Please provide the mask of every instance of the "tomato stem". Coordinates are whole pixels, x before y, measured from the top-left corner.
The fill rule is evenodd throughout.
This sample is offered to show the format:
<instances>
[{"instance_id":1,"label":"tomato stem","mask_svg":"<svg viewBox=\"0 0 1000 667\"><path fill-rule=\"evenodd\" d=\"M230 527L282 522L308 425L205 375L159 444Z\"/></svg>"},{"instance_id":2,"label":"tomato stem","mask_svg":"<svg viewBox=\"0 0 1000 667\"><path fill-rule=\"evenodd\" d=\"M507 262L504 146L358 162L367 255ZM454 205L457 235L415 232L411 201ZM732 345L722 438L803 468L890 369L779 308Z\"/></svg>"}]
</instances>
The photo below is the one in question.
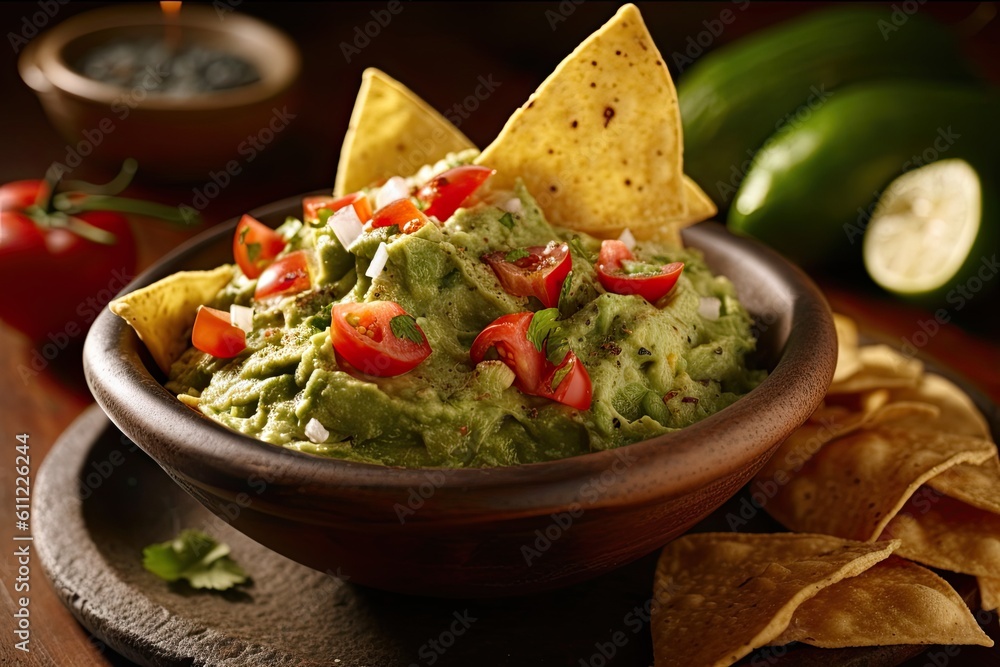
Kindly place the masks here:
<instances>
[{"instance_id":1,"label":"tomato stem","mask_svg":"<svg viewBox=\"0 0 1000 667\"><path fill-rule=\"evenodd\" d=\"M55 209L70 214L88 211L113 211L136 214L160 219L170 223L184 227L197 225L200 221L200 215L187 213L179 208L156 203L133 199L103 195L82 195L72 192L63 192L53 198Z\"/></svg>"},{"instance_id":2,"label":"tomato stem","mask_svg":"<svg viewBox=\"0 0 1000 667\"><path fill-rule=\"evenodd\" d=\"M137 160L128 157L123 163L119 173L105 184L94 184L80 180L68 180L62 181L63 190L67 192L76 192L93 195L118 195L130 184L138 168Z\"/></svg>"}]
</instances>

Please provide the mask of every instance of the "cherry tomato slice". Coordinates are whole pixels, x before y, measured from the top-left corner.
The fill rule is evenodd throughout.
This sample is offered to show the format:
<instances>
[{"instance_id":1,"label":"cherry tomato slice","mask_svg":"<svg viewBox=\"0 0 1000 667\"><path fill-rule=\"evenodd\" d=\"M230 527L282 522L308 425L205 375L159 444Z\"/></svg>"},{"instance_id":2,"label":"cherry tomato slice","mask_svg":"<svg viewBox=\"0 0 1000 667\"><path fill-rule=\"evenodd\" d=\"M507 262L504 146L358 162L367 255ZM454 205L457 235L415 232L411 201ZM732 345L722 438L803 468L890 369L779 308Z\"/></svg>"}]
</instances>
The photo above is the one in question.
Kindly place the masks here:
<instances>
[{"instance_id":1,"label":"cherry tomato slice","mask_svg":"<svg viewBox=\"0 0 1000 667\"><path fill-rule=\"evenodd\" d=\"M233 241L233 256L243 273L249 278L258 278L262 272L285 247L287 243L278 233L249 215L243 215L235 230Z\"/></svg>"},{"instance_id":2,"label":"cherry tomato slice","mask_svg":"<svg viewBox=\"0 0 1000 667\"><path fill-rule=\"evenodd\" d=\"M359 371L372 376L389 377L400 375L413 369L429 356L432 350L423 332L401 306L392 301L374 301L376 302L336 304L332 309L330 332L331 342L337 354ZM410 319L411 332L423 340L419 343L407 336L397 336L392 324L393 319L402 316Z\"/></svg>"},{"instance_id":3,"label":"cherry tomato slice","mask_svg":"<svg viewBox=\"0 0 1000 667\"><path fill-rule=\"evenodd\" d=\"M232 358L241 353L246 347L246 333L241 329L231 324L229 313L205 306L199 306L192 332L192 345L199 350L218 358Z\"/></svg>"},{"instance_id":4,"label":"cherry tomato slice","mask_svg":"<svg viewBox=\"0 0 1000 667\"><path fill-rule=\"evenodd\" d=\"M260 274L255 291L254 298L259 300L275 296L285 296L308 290L311 286L309 263L306 251L300 250L291 253L275 261Z\"/></svg>"},{"instance_id":5,"label":"cherry tomato slice","mask_svg":"<svg viewBox=\"0 0 1000 667\"><path fill-rule=\"evenodd\" d=\"M402 233L409 234L417 231L431 221L417 207L410 199L399 199L388 204L377 210L372 217L372 227L377 228L397 225Z\"/></svg>"},{"instance_id":6,"label":"cherry tomato slice","mask_svg":"<svg viewBox=\"0 0 1000 667\"><path fill-rule=\"evenodd\" d=\"M592 400L592 385L587 370L571 350L559 365L549 364L550 369L539 388L539 395L543 396L580 410L589 410Z\"/></svg>"},{"instance_id":7,"label":"cherry tomato slice","mask_svg":"<svg viewBox=\"0 0 1000 667\"><path fill-rule=\"evenodd\" d=\"M431 178L417 193L416 197L427 205L424 212L427 216L432 216L443 222L450 218L454 213L495 171L490 168L474 165L466 165L447 170Z\"/></svg>"},{"instance_id":8,"label":"cherry tomato slice","mask_svg":"<svg viewBox=\"0 0 1000 667\"><path fill-rule=\"evenodd\" d=\"M359 191L339 198L330 196L311 196L303 198L303 220L308 223L314 222L319 219L319 211L324 208L329 209L332 213L350 204L354 205L355 211L362 223L367 222L372 216L372 210L368 198L364 193Z\"/></svg>"},{"instance_id":9,"label":"cherry tomato slice","mask_svg":"<svg viewBox=\"0 0 1000 667\"><path fill-rule=\"evenodd\" d=\"M556 307L564 280L573 266L568 245L552 242L545 246L533 246L523 249L529 254L512 262L506 260L508 253L503 251L494 252L483 256L483 260L490 265L504 290L515 296L535 296L547 308Z\"/></svg>"},{"instance_id":10,"label":"cherry tomato slice","mask_svg":"<svg viewBox=\"0 0 1000 667\"><path fill-rule=\"evenodd\" d=\"M641 296L651 303L656 302L671 291L682 273L685 264L678 262L663 265L658 274L651 275L639 274L631 275L624 272L621 267L622 262L634 259L632 253L622 241L614 240L604 240L598 258L597 271L598 279L605 290L618 294L629 295L633 294Z\"/></svg>"},{"instance_id":11,"label":"cherry tomato slice","mask_svg":"<svg viewBox=\"0 0 1000 667\"><path fill-rule=\"evenodd\" d=\"M544 354L536 349L534 345L527 337L527 331L534 314L529 311L500 316L489 325L475 338L470 351L471 360L477 364L484 359L487 352L492 348L496 349L500 359L515 373L514 385L525 394L535 394L542 377L546 360Z\"/></svg>"}]
</instances>

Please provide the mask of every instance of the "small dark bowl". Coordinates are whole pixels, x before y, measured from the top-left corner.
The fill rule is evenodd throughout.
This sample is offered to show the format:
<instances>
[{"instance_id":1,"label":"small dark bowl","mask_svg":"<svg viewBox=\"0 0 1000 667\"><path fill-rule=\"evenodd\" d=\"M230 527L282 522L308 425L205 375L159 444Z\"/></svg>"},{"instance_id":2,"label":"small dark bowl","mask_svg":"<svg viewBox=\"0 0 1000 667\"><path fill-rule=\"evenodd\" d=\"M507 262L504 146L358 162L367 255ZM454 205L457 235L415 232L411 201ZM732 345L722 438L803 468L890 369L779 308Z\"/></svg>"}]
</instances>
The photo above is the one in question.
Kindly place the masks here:
<instances>
[{"instance_id":1,"label":"small dark bowl","mask_svg":"<svg viewBox=\"0 0 1000 667\"><path fill-rule=\"evenodd\" d=\"M152 93L140 86L126 89L86 77L73 69L71 63L92 47L123 37L162 37L165 33L165 20L159 6L152 2L128 6L120 4L80 14L58 24L31 42L20 55L18 66L23 81L37 93L47 117L68 142L64 161L71 168L92 153L99 160L117 168L126 157L137 158L144 174L167 180L206 180L210 170L224 168L229 161L245 158L239 150L252 135L265 142L280 139L285 105L292 102L290 90L300 74L301 60L298 48L286 34L259 20L235 11L220 15L218 7L185 4L175 23L184 39L241 57L256 67L260 74L259 81L227 90L178 97Z\"/></svg>"},{"instance_id":2,"label":"small dark bowl","mask_svg":"<svg viewBox=\"0 0 1000 667\"><path fill-rule=\"evenodd\" d=\"M713 271L729 276L758 325L759 363L771 370L769 377L747 396L709 418L677 432L622 448L546 463L487 469L402 469L325 459L277 447L237 433L185 407L161 385L162 377L131 328L107 310L96 319L85 344L84 365L93 395L115 424L161 465L178 484L218 515L260 543L301 563L377 588L420 595L484 597L523 594L572 584L621 566L659 548L718 507L753 476L777 447L822 401L836 362L836 341L830 310L820 292L802 272L758 242L731 235L719 224L707 223L685 230L685 243L702 250ZM162 260L128 286L131 291L180 270L210 268L229 260L234 221L209 230ZM301 209L298 196L258 210L253 215L273 225Z\"/></svg>"}]
</instances>

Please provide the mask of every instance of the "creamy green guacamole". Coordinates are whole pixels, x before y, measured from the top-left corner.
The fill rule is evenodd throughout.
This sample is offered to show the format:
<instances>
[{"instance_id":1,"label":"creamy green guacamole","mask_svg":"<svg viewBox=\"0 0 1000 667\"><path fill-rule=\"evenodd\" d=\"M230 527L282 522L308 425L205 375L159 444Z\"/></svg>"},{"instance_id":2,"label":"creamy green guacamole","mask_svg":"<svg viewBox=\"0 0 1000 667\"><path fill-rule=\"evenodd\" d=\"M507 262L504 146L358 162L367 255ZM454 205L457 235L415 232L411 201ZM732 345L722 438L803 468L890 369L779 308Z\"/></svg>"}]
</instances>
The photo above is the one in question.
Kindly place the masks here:
<instances>
[{"instance_id":1,"label":"creamy green guacamole","mask_svg":"<svg viewBox=\"0 0 1000 667\"><path fill-rule=\"evenodd\" d=\"M626 445L690 425L734 402L760 382L765 372L747 369L746 357L755 347L750 318L726 278L713 276L696 250L681 250L640 243L633 251L637 260L658 264L683 261L685 269L672 294L654 306L639 296L608 293L601 288L593 267L601 242L593 237L550 226L532 197L520 184L515 194L520 203L511 227L501 222L506 210L486 204L460 210L442 226L427 225L409 236L382 229L365 232L345 251L327 225L312 227L290 218L279 230L291 241L286 251L314 247L320 262L313 289L287 298L269 309L251 303L255 282L239 275L218 295L213 306L224 310L234 303L255 308L252 332L247 334L247 351L234 359L216 359L191 347L173 366L167 386L214 420L267 442L323 456L388 465L462 467L511 465L557 459ZM542 308L536 300L508 295L480 256L488 252L549 243L553 239L570 241L573 265L570 285L559 302L563 336L589 372L593 387L592 409L582 412L547 399L521 394L497 368L473 366L469 347L479 332L501 315ZM394 378L356 377L339 369L329 340L330 304L339 301L392 300L414 316L434 352L414 370ZM363 276L382 240L388 245L388 263L375 280ZM312 442L305 428L315 418L329 434L324 442Z\"/></svg>"}]
</instances>

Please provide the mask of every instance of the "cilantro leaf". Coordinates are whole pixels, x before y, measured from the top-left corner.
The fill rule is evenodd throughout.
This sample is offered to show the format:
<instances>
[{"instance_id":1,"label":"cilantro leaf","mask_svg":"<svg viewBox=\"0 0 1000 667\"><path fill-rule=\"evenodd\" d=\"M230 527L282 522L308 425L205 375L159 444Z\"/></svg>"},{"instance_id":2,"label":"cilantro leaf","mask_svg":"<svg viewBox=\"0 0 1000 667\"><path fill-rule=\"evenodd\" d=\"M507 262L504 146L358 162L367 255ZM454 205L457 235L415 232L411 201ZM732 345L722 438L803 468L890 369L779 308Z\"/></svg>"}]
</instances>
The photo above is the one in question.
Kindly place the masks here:
<instances>
[{"instance_id":1,"label":"cilantro leaf","mask_svg":"<svg viewBox=\"0 0 1000 667\"><path fill-rule=\"evenodd\" d=\"M199 531L185 530L172 540L148 546L143 550L143 567L166 581L172 582L184 579L194 588L203 588L222 591L246 582L249 577L234 560L229 557L230 547Z\"/></svg>"},{"instance_id":2,"label":"cilantro leaf","mask_svg":"<svg viewBox=\"0 0 1000 667\"><path fill-rule=\"evenodd\" d=\"M251 263L255 263L260 254L262 247L260 243L250 243L246 244L247 252L248 257Z\"/></svg>"},{"instance_id":3,"label":"cilantro leaf","mask_svg":"<svg viewBox=\"0 0 1000 667\"><path fill-rule=\"evenodd\" d=\"M249 225L244 226L239 235L239 244L245 244L245 240L248 233L250 229Z\"/></svg>"},{"instance_id":4,"label":"cilantro leaf","mask_svg":"<svg viewBox=\"0 0 1000 667\"><path fill-rule=\"evenodd\" d=\"M417 326L414 318L407 314L394 316L390 321L390 327L393 334L400 339L406 339L418 344L422 344L424 340L423 334Z\"/></svg>"},{"instance_id":5,"label":"cilantro leaf","mask_svg":"<svg viewBox=\"0 0 1000 667\"><path fill-rule=\"evenodd\" d=\"M522 248L515 248L508 252L505 256L505 261L511 263L515 262L519 260L530 256L530 253L526 249Z\"/></svg>"},{"instance_id":6,"label":"cilantro leaf","mask_svg":"<svg viewBox=\"0 0 1000 667\"><path fill-rule=\"evenodd\" d=\"M306 320L311 326L321 331L329 328L332 322L332 303L325 305L315 314Z\"/></svg>"},{"instance_id":7,"label":"cilantro leaf","mask_svg":"<svg viewBox=\"0 0 1000 667\"><path fill-rule=\"evenodd\" d=\"M595 259L586 249L578 236L575 236L568 242L573 251L583 259L591 264L595 264Z\"/></svg>"},{"instance_id":8,"label":"cilantro leaf","mask_svg":"<svg viewBox=\"0 0 1000 667\"><path fill-rule=\"evenodd\" d=\"M513 217L510 212L505 212L498 221L508 229L513 229L515 222Z\"/></svg>"},{"instance_id":9,"label":"cilantro leaf","mask_svg":"<svg viewBox=\"0 0 1000 667\"><path fill-rule=\"evenodd\" d=\"M542 351L546 340L552 332L559 328L557 321L560 314L558 308L550 308L538 311L533 316L526 333L526 337L535 347L538 351Z\"/></svg>"},{"instance_id":10,"label":"cilantro leaf","mask_svg":"<svg viewBox=\"0 0 1000 667\"><path fill-rule=\"evenodd\" d=\"M570 270L563 281L557 303L561 312L570 296L571 289L572 287L573 271Z\"/></svg>"}]
</instances>

